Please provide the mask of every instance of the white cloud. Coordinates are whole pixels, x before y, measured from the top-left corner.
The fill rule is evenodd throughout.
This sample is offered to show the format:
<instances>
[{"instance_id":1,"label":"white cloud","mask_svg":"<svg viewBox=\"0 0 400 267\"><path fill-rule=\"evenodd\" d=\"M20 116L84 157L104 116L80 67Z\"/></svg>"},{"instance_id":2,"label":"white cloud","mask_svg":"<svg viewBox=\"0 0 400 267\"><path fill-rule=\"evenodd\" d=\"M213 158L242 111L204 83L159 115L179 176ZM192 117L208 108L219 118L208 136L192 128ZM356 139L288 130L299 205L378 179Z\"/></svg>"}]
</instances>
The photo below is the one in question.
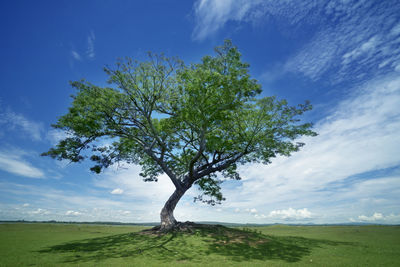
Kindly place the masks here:
<instances>
[{"instance_id":1,"label":"white cloud","mask_svg":"<svg viewBox=\"0 0 400 267\"><path fill-rule=\"evenodd\" d=\"M84 49L76 49L72 46L70 53L73 59L77 61L82 61L85 57L89 59L94 59L96 55L95 50L95 39L96 39L94 31L89 31L91 32L87 35L86 44L86 49L83 53L82 50ZM71 67L73 66L73 62L71 60L70 65L71 63ZM77 52L80 51L82 52Z\"/></svg>"},{"instance_id":2,"label":"white cloud","mask_svg":"<svg viewBox=\"0 0 400 267\"><path fill-rule=\"evenodd\" d=\"M58 144L59 142L60 141L68 137L70 137L67 132L57 129L52 129L48 131L46 135L46 139L54 146Z\"/></svg>"},{"instance_id":3,"label":"white cloud","mask_svg":"<svg viewBox=\"0 0 400 267\"><path fill-rule=\"evenodd\" d=\"M28 119L24 116L20 114L18 114L12 111L8 111L4 113L0 113L0 125L3 124L4 128L3 129L11 131L21 131L29 136L32 140L36 141L40 141L42 138L43 127L42 123L35 122Z\"/></svg>"},{"instance_id":4,"label":"white cloud","mask_svg":"<svg viewBox=\"0 0 400 267\"><path fill-rule=\"evenodd\" d=\"M198 0L194 5L194 9L196 20L195 28L193 34L193 38L196 40L204 40L206 37L215 33L226 24L229 20L240 21L249 17L257 15L255 7L259 5L263 1L259 0Z\"/></svg>"},{"instance_id":5,"label":"white cloud","mask_svg":"<svg viewBox=\"0 0 400 267\"><path fill-rule=\"evenodd\" d=\"M365 215L361 215L357 217L357 219L352 218L348 219L352 222L359 222L378 223L398 223L400 219L400 214L396 215L393 213L392 213L389 215L384 215L383 213L377 212L373 212L375 213L369 216Z\"/></svg>"},{"instance_id":6,"label":"white cloud","mask_svg":"<svg viewBox=\"0 0 400 267\"><path fill-rule=\"evenodd\" d=\"M343 55L343 59L342 64L346 65L355 60L361 56L367 53L371 53L375 50L378 45L382 43L382 41L378 35L375 35L365 42L361 44L357 47L351 51Z\"/></svg>"},{"instance_id":7,"label":"white cloud","mask_svg":"<svg viewBox=\"0 0 400 267\"><path fill-rule=\"evenodd\" d=\"M31 214L38 215L47 215L51 213L51 212L45 209L38 208L38 209L31 211L30 212Z\"/></svg>"},{"instance_id":8,"label":"white cloud","mask_svg":"<svg viewBox=\"0 0 400 267\"><path fill-rule=\"evenodd\" d=\"M25 203L24 202L23 207L27 207L31 205L29 203Z\"/></svg>"},{"instance_id":9,"label":"white cloud","mask_svg":"<svg viewBox=\"0 0 400 267\"><path fill-rule=\"evenodd\" d=\"M78 216L82 214L83 213L76 211L70 210L66 212L65 215L70 216Z\"/></svg>"},{"instance_id":10,"label":"white cloud","mask_svg":"<svg viewBox=\"0 0 400 267\"><path fill-rule=\"evenodd\" d=\"M193 36L194 40L202 40L216 33L230 21L241 22L259 22L262 18L262 23L271 24L279 30L282 35L290 37L301 33L302 26L315 26L313 35L304 43L299 43L300 50L289 58L276 73L266 73L264 78L275 78L277 74L282 75L288 72L299 73L315 81L323 79L331 83L338 83L345 80L364 80L371 74L384 74L400 66L400 24L396 23L400 9L400 3L388 5L384 0L371 6L372 2L335 0L331 1L320 1L306 0L302 1L284 0L280 1L270 0L200 0L194 3L195 21ZM328 77L322 77L329 71L335 74Z\"/></svg>"},{"instance_id":11,"label":"white cloud","mask_svg":"<svg viewBox=\"0 0 400 267\"><path fill-rule=\"evenodd\" d=\"M111 194L115 194L119 195L123 194L124 191L122 189L118 188L117 188L113 190L112 189Z\"/></svg>"},{"instance_id":12,"label":"white cloud","mask_svg":"<svg viewBox=\"0 0 400 267\"><path fill-rule=\"evenodd\" d=\"M214 34L226 25L229 21L255 23L262 19L266 23L274 22L275 23L283 23L289 27L296 28L300 24L320 24L320 10L327 4L322 1L316 1L306 0L302 1L284 0L280 1L272 0L198 0L193 7L195 15L195 27L193 33L193 38L197 40L202 40ZM296 33L296 31L289 33L291 34Z\"/></svg>"},{"instance_id":13,"label":"white cloud","mask_svg":"<svg viewBox=\"0 0 400 267\"><path fill-rule=\"evenodd\" d=\"M311 212L306 208L296 210L292 208L290 208L286 210L276 210L272 211L269 213L269 217L275 219L294 220L310 219L312 216Z\"/></svg>"},{"instance_id":14,"label":"white cloud","mask_svg":"<svg viewBox=\"0 0 400 267\"><path fill-rule=\"evenodd\" d=\"M302 49L294 56L289 59L286 63L283 70L292 72L301 73L313 80L320 80L329 70L335 74L329 77L329 82L336 83L346 80L346 81L361 80L369 77L368 72L375 75L387 73L387 71L393 70L400 60L399 51L400 31L397 31L397 25L393 26L393 21L397 21L397 15L400 9L400 4L389 6L382 2L376 5L364 4L356 3L353 1L344 2L340 1L332 1L327 5L319 10L333 18L328 21L328 16L324 16L326 21L321 21L321 25L324 25Z\"/></svg>"},{"instance_id":15,"label":"white cloud","mask_svg":"<svg viewBox=\"0 0 400 267\"><path fill-rule=\"evenodd\" d=\"M263 219L267 218L267 216L263 214L255 214L254 217L258 219Z\"/></svg>"},{"instance_id":16,"label":"white cloud","mask_svg":"<svg viewBox=\"0 0 400 267\"><path fill-rule=\"evenodd\" d=\"M358 219L362 221L371 221L382 220L383 218L383 217L382 213L377 213L375 212L372 216L368 217L369 216L362 215L358 216Z\"/></svg>"},{"instance_id":17,"label":"white cloud","mask_svg":"<svg viewBox=\"0 0 400 267\"><path fill-rule=\"evenodd\" d=\"M400 23L396 23L398 24L394 25L390 32L390 33L392 36L396 36L400 35Z\"/></svg>"},{"instance_id":18,"label":"white cloud","mask_svg":"<svg viewBox=\"0 0 400 267\"><path fill-rule=\"evenodd\" d=\"M80 55L77 51L73 50L71 50L71 54L74 59L78 61L81 61L82 59Z\"/></svg>"},{"instance_id":19,"label":"white cloud","mask_svg":"<svg viewBox=\"0 0 400 267\"><path fill-rule=\"evenodd\" d=\"M18 175L31 178L44 178L45 176L44 172L38 168L33 166L22 158L24 152L18 151L0 151L0 169L7 172Z\"/></svg>"},{"instance_id":20,"label":"white cloud","mask_svg":"<svg viewBox=\"0 0 400 267\"><path fill-rule=\"evenodd\" d=\"M87 38L87 48L86 55L87 55L89 59L91 59L95 58L95 51L94 47L95 35L93 31L91 31Z\"/></svg>"}]
</instances>

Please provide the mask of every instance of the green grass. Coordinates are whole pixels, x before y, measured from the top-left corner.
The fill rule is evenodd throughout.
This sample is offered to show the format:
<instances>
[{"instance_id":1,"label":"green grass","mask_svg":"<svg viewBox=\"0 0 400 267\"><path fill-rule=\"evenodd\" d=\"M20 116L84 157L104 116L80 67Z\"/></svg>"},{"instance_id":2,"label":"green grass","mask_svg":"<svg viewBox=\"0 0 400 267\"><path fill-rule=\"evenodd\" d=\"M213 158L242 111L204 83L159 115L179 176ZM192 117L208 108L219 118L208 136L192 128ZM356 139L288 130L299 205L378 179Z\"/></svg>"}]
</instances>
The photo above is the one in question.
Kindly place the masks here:
<instances>
[{"instance_id":1,"label":"green grass","mask_svg":"<svg viewBox=\"0 0 400 267\"><path fill-rule=\"evenodd\" d=\"M305 265L326 266L399 266L400 258L400 226L277 226L242 228L213 227L196 229L191 233L171 233L162 236L138 233L146 227L131 226L73 225L53 224L0 224L0 266L156 266L160 265L177 266L301 266Z\"/></svg>"}]
</instances>

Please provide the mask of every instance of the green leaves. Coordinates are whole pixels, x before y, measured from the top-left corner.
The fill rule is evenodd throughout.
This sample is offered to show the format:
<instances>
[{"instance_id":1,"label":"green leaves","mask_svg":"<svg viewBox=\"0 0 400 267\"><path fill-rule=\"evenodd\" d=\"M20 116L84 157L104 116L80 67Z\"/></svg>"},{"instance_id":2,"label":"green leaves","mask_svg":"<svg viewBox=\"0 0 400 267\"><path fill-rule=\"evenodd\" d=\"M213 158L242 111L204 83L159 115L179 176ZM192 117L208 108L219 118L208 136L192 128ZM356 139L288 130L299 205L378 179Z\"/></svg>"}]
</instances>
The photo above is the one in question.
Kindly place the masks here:
<instances>
[{"instance_id":1,"label":"green leaves","mask_svg":"<svg viewBox=\"0 0 400 267\"><path fill-rule=\"evenodd\" d=\"M221 189L220 185L222 182L215 179L215 175L210 176L202 177L195 182L199 187L203 193L203 194L200 195L194 198L194 201L200 201L204 203L212 205L219 204L225 199L220 191ZM210 197L208 199L204 198L204 196Z\"/></svg>"},{"instance_id":2,"label":"green leaves","mask_svg":"<svg viewBox=\"0 0 400 267\"><path fill-rule=\"evenodd\" d=\"M47 152L40 154L43 156L49 156L53 158L61 160L62 159L66 159L71 161L72 162L79 162L81 161L85 158L80 154L82 149L86 147L88 142L87 141L83 141L79 138L77 137L73 137L71 138L67 138L63 140L60 141L58 145L54 148L52 148Z\"/></svg>"},{"instance_id":3,"label":"green leaves","mask_svg":"<svg viewBox=\"0 0 400 267\"><path fill-rule=\"evenodd\" d=\"M199 128L203 125L211 125L221 123L225 121L231 120L231 116L246 102L252 100L253 97L261 92L260 87L256 80L250 78L248 71L248 64L242 63L240 59L240 54L236 48L227 40L223 47L216 47L217 56L213 57L207 56L202 59L202 63L192 65L179 72L178 77L180 85L180 97L178 101L183 118Z\"/></svg>"}]
</instances>

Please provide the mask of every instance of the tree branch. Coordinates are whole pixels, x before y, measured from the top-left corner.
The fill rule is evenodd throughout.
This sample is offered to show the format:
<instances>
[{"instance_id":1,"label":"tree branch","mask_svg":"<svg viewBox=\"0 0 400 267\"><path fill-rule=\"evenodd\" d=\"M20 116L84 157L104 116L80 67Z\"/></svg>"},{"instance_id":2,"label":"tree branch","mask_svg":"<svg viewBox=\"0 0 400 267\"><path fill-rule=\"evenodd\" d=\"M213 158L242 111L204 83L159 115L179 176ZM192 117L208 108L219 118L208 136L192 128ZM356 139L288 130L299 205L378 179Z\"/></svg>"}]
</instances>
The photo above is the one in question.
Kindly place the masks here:
<instances>
[{"instance_id":1,"label":"tree branch","mask_svg":"<svg viewBox=\"0 0 400 267\"><path fill-rule=\"evenodd\" d=\"M235 156L225 161L220 161L223 162L222 164L215 167L212 166L216 164L212 164L208 166L208 167L202 170L198 171L196 171L195 176L195 180L199 179L212 173L222 171L228 167L232 164L239 160L241 157L245 155L245 154L243 151Z\"/></svg>"},{"instance_id":2,"label":"tree branch","mask_svg":"<svg viewBox=\"0 0 400 267\"><path fill-rule=\"evenodd\" d=\"M161 158L156 157L151 149L145 149L145 151L151 158L157 162L157 163L161 168L168 176L171 180L175 186L177 190L183 190L183 186L182 184L176 176L165 163Z\"/></svg>"},{"instance_id":3,"label":"tree branch","mask_svg":"<svg viewBox=\"0 0 400 267\"><path fill-rule=\"evenodd\" d=\"M193 180L193 177L194 165L201 156L204 150L205 146L205 127L203 127L200 138L200 145L199 149L196 154L192 159L189 164L189 179L192 180Z\"/></svg>"}]
</instances>

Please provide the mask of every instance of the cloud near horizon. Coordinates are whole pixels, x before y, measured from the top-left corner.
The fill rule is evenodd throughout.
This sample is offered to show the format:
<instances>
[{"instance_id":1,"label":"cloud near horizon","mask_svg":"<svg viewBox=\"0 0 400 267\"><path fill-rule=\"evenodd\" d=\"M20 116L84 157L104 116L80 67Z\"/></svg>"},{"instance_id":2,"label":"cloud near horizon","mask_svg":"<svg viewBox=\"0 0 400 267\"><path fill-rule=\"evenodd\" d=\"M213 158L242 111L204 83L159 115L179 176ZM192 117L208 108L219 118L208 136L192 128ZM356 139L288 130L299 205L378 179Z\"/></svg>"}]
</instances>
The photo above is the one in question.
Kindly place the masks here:
<instances>
[{"instance_id":1,"label":"cloud near horizon","mask_svg":"<svg viewBox=\"0 0 400 267\"><path fill-rule=\"evenodd\" d=\"M286 210L274 210L269 213L269 217L274 219L293 220L299 220L308 219L312 218L312 215L310 211L306 208L296 210L292 208L290 208Z\"/></svg>"}]
</instances>

